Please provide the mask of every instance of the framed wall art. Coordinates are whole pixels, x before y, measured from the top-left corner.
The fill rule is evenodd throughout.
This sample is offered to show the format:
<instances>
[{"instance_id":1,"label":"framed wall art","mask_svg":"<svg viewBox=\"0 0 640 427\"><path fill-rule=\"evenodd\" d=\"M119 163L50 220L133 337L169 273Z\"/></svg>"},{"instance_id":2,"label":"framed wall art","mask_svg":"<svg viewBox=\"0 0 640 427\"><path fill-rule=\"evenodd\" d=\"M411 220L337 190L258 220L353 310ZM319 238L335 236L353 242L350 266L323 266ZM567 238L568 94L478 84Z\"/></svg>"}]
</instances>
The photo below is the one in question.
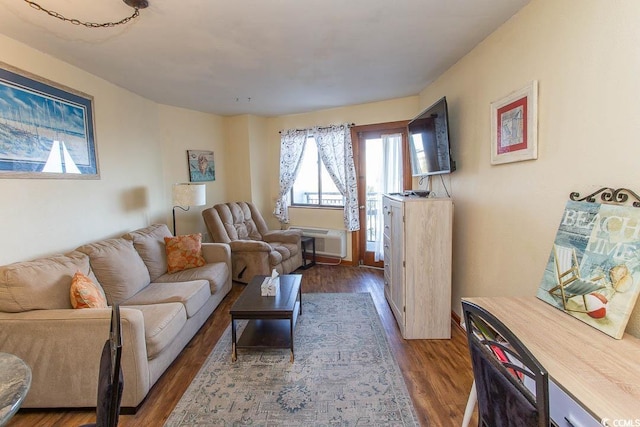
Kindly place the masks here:
<instances>
[{"instance_id":1,"label":"framed wall art","mask_svg":"<svg viewBox=\"0 0 640 427\"><path fill-rule=\"evenodd\" d=\"M197 150L187 150L187 154L189 171L190 182L198 182L215 181L215 172L214 155L213 151Z\"/></svg>"},{"instance_id":2,"label":"framed wall art","mask_svg":"<svg viewBox=\"0 0 640 427\"><path fill-rule=\"evenodd\" d=\"M75 179L99 179L99 172L94 122L93 97L38 77L4 64L0 63L0 178L52 178Z\"/></svg>"},{"instance_id":3,"label":"framed wall art","mask_svg":"<svg viewBox=\"0 0 640 427\"><path fill-rule=\"evenodd\" d=\"M536 159L538 154L537 145L537 81L533 81L525 87L497 101L491 103L491 164L498 164Z\"/></svg>"}]
</instances>

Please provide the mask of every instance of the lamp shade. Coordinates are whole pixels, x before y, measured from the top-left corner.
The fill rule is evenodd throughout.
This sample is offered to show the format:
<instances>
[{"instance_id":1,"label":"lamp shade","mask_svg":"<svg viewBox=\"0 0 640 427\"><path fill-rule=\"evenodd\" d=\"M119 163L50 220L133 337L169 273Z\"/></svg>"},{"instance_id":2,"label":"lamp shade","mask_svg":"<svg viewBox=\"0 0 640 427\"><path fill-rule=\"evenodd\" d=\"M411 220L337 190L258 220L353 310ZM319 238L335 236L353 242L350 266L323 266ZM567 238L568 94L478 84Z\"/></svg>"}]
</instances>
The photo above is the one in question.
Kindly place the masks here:
<instances>
[{"instance_id":1,"label":"lamp shade","mask_svg":"<svg viewBox=\"0 0 640 427\"><path fill-rule=\"evenodd\" d=\"M206 204L206 185L203 184L178 183L173 185L172 197L174 206L201 206Z\"/></svg>"}]
</instances>

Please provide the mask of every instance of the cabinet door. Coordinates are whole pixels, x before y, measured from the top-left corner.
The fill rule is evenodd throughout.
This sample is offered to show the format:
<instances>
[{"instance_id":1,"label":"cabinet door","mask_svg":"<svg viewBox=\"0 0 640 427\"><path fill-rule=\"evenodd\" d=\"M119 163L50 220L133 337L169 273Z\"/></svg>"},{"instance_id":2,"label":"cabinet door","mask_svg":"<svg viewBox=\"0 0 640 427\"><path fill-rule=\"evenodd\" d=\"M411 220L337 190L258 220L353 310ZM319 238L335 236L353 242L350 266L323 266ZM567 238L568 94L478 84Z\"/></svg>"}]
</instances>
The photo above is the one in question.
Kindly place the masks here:
<instances>
[{"instance_id":1,"label":"cabinet door","mask_svg":"<svg viewBox=\"0 0 640 427\"><path fill-rule=\"evenodd\" d=\"M390 264L390 278L391 284L390 288L391 298L390 305L402 332L404 336L405 320L405 293L404 270L404 230L403 217L404 213L403 204L399 202L392 201L390 204L390 237L389 244L391 249Z\"/></svg>"}]
</instances>

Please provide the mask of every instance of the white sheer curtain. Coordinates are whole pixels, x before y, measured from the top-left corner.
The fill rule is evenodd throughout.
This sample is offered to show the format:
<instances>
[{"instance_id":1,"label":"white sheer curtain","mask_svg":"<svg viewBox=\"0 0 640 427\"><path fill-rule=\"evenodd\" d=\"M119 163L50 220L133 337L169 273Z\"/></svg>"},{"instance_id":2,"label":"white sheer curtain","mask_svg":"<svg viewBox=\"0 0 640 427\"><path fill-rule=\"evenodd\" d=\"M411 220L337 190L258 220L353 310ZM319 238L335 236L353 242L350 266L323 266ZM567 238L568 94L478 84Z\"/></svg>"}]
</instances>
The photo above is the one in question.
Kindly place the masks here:
<instances>
[{"instance_id":1,"label":"white sheer curtain","mask_svg":"<svg viewBox=\"0 0 640 427\"><path fill-rule=\"evenodd\" d=\"M348 124L323 127L316 127L313 131L317 146L322 160L328 172L339 191L345 197L344 214L344 221L347 231L355 231L360 230L357 187L357 181L353 156L353 150L350 130Z\"/></svg>"},{"instance_id":2,"label":"white sheer curtain","mask_svg":"<svg viewBox=\"0 0 640 427\"><path fill-rule=\"evenodd\" d=\"M379 261L384 259L384 232L383 227L384 217L382 199L383 194L403 192L402 147L402 134L398 133L396 134L382 135L382 172L381 187L377 193L375 223L376 231L375 235L376 237L374 255L374 260Z\"/></svg>"},{"instance_id":3,"label":"white sheer curtain","mask_svg":"<svg viewBox=\"0 0 640 427\"><path fill-rule=\"evenodd\" d=\"M288 209L289 194L297 176L304 151L305 143L309 134L309 130L302 130L293 129L282 132L281 137L280 168L280 190L273 214L278 218L281 223L289 223Z\"/></svg>"}]
</instances>

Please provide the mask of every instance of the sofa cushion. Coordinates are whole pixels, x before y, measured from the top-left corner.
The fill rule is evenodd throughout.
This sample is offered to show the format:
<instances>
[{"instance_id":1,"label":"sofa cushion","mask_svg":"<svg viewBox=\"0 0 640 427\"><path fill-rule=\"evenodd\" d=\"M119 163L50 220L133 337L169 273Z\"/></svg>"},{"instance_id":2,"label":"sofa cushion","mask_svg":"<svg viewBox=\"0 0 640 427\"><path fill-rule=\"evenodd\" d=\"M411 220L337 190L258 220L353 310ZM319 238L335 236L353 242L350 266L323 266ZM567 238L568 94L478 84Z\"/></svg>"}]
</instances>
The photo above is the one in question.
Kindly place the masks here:
<instances>
[{"instance_id":1,"label":"sofa cushion","mask_svg":"<svg viewBox=\"0 0 640 427\"><path fill-rule=\"evenodd\" d=\"M71 304L74 309L93 308L107 308L107 304L106 297L101 287L93 282L89 277L88 277L79 271L77 271L72 279L70 290L70 300Z\"/></svg>"},{"instance_id":2,"label":"sofa cushion","mask_svg":"<svg viewBox=\"0 0 640 427\"><path fill-rule=\"evenodd\" d=\"M181 303L162 303L164 304L142 305L134 305L130 306L125 304L121 305L141 310L144 321L145 342L147 351L147 359L151 360L158 356L162 351L166 347L173 341L180 332L186 323L187 319L185 308Z\"/></svg>"},{"instance_id":3,"label":"sofa cushion","mask_svg":"<svg viewBox=\"0 0 640 427\"><path fill-rule=\"evenodd\" d=\"M164 238L167 256L167 273L173 273L188 269L202 266L206 263L202 255L201 242L201 233L185 235Z\"/></svg>"},{"instance_id":4,"label":"sofa cushion","mask_svg":"<svg viewBox=\"0 0 640 427\"><path fill-rule=\"evenodd\" d=\"M147 227L126 234L122 237L133 241L134 246L147 267L152 282L158 277L167 272L167 262L164 238L173 236L165 224L154 224Z\"/></svg>"},{"instance_id":5,"label":"sofa cushion","mask_svg":"<svg viewBox=\"0 0 640 427\"><path fill-rule=\"evenodd\" d=\"M7 312L19 312L42 309L72 309L69 295L71 281L75 273L79 270L93 280L96 278L90 270L89 259L85 254L75 251L65 255L59 255L23 262L15 263L0 267L0 311Z\"/></svg>"},{"instance_id":6,"label":"sofa cushion","mask_svg":"<svg viewBox=\"0 0 640 427\"><path fill-rule=\"evenodd\" d=\"M206 280L209 282L210 292L213 294L217 293L226 283L231 273L227 264L223 262L216 263L209 263L203 266L170 274L165 274L159 277L155 281L155 283L162 283L181 282L197 280Z\"/></svg>"},{"instance_id":7,"label":"sofa cushion","mask_svg":"<svg viewBox=\"0 0 640 427\"><path fill-rule=\"evenodd\" d=\"M79 247L77 250L89 255L91 267L104 291L110 304L119 303L130 298L150 283L149 272L142 259L134 248L132 241L122 238L115 238L101 241Z\"/></svg>"},{"instance_id":8,"label":"sofa cushion","mask_svg":"<svg viewBox=\"0 0 640 427\"><path fill-rule=\"evenodd\" d=\"M127 305L147 305L160 303L179 302L185 306L187 317L190 318L198 312L206 303L211 296L211 292L208 281L204 280L195 280L197 281L166 283L152 283L141 291L128 300L124 302Z\"/></svg>"}]
</instances>

